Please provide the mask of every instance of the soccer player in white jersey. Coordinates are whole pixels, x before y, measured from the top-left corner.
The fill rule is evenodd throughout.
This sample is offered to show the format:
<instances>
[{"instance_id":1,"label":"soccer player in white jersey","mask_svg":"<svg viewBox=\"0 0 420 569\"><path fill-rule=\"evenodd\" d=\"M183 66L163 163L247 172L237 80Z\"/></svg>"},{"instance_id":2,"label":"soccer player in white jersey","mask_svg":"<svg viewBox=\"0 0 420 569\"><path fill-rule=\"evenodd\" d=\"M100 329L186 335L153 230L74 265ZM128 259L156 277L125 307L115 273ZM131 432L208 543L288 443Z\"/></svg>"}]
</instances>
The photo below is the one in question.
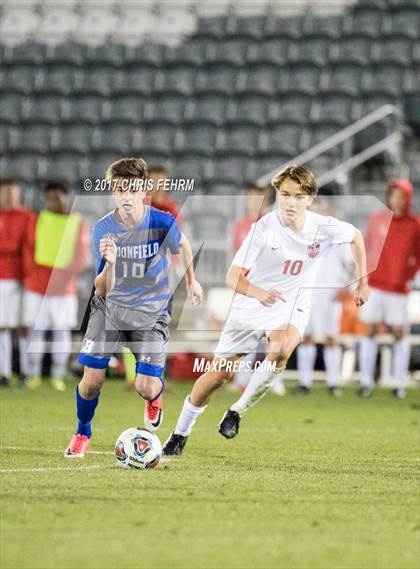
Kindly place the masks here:
<instances>
[{"instance_id":1,"label":"soccer player in white jersey","mask_svg":"<svg viewBox=\"0 0 420 569\"><path fill-rule=\"evenodd\" d=\"M255 223L234 258L226 279L227 284L236 291L231 310L220 338L210 370L201 376L194 385L191 395L186 398L175 429L164 446L163 453L167 455L181 454L196 419L204 411L211 396L233 373L234 363L245 354L252 352L265 334L269 341L265 360L253 373L249 383L241 397L227 410L219 426L219 431L225 438L233 438L238 433L241 416L261 399L270 388L275 378L273 364L277 366L276 372L284 370L289 357L302 339L309 316L311 293L316 277L319 259L334 243L353 243L358 282L354 294L356 304L360 306L366 302L369 295L366 276L366 258L362 233L349 223L307 211L317 193L316 182L312 172L306 166L289 166L274 176L272 183L275 189L278 207Z\"/></svg>"}]
</instances>

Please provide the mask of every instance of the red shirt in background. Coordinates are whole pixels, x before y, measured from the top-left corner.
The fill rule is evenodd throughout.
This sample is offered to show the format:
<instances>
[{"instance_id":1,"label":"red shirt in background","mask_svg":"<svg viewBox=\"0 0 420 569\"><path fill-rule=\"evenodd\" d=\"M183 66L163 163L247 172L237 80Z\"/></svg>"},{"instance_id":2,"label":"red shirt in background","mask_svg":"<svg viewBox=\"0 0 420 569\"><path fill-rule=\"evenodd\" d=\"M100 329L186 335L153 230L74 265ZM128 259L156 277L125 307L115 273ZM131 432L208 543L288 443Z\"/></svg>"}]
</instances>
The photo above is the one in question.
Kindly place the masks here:
<instances>
[{"instance_id":1,"label":"red shirt in background","mask_svg":"<svg viewBox=\"0 0 420 569\"><path fill-rule=\"evenodd\" d=\"M39 265L35 261L35 242L36 216L28 227L24 258L24 284L25 288L33 292L48 296L75 296L77 292L77 276L88 265L90 244L89 235L85 222L81 221L75 249L75 253L73 261L69 267L62 269Z\"/></svg>"},{"instance_id":2,"label":"red shirt in background","mask_svg":"<svg viewBox=\"0 0 420 569\"><path fill-rule=\"evenodd\" d=\"M395 188L401 189L406 198L406 209L401 217L393 217L388 230L389 218L389 212L383 211L372 215L369 219L365 234L365 241L368 263L368 267L372 265L380 250L386 233L385 241L376 270L367 277L370 286L384 291L407 294L410 290L409 282L415 275L420 265L420 229L419 218L410 212L413 189L411 183L407 180L397 180L390 183L388 194Z\"/></svg>"},{"instance_id":3,"label":"red shirt in background","mask_svg":"<svg viewBox=\"0 0 420 569\"><path fill-rule=\"evenodd\" d=\"M246 217L237 221L234 226L233 231L233 244L234 252L238 251L243 242L250 230L253 223L257 221L254 217Z\"/></svg>"},{"instance_id":4,"label":"red shirt in background","mask_svg":"<svg viewBox=\"0 0 420 569\"><path fill-rule=\"evenodd\" d=\"M151 206L157 209L171 214L176 220L179 228L182 232L184 228L184 223L182 215L180 215L178 205L168 195L164 194L164 200L161 202L156 201L152 196L151 202Z\"/></svg>"},{"instance_id":5,"label":"red shirt in background","mask_svg":"<svg viewBox=\"0 0 420 569\"><path fill-rule=\"evenodd\" d=\"M23 253L25 246L26 233L28 225L30 225L35 217L35 213L28 209L21 207L22 208L0 210L0 279L4 279L22 281L23 277Z\"/></svg>"}]
</instances>

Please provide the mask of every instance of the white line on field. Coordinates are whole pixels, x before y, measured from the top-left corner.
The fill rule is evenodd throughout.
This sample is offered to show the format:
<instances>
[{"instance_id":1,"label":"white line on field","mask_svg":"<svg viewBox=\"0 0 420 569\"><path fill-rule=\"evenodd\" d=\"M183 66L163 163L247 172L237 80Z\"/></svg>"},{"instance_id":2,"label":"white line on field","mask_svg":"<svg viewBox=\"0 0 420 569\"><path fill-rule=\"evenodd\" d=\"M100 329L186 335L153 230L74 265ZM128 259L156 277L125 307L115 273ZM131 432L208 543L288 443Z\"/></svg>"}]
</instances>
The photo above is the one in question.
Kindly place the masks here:
<instances>
[{"instance_id":1,"label":"white line on field","mask_svg":"<svg viewBox=\"0 0 420 569\"><path fill-rule=\"evenodd\" d=\"M59 453L63 453L65 451L62 449L55 450L51 449L38 449L30 448L15 446L0 446L0 451L5 450L13 450L29 452L54 453L53 454ZM96 455L112 455L115 454L111 451L89 451L89 454Z\"/></svg>"},{"instance_id":2,"label":"white line on field","mask_svg":"<svg viewBox=\"0 0 420 569\"><path fill-rule=\"evenodd\" d=\"M94 465L81 465L73 467L72 466L64 467L49 467L27 468L8 468L0 469L0 473L4 474L7 473L18 473L22 472L31 473L31 472L38 473L54 471L74 471L94 469L108 467L105 465L98 464Z\"/></svg>"}]
</instances>

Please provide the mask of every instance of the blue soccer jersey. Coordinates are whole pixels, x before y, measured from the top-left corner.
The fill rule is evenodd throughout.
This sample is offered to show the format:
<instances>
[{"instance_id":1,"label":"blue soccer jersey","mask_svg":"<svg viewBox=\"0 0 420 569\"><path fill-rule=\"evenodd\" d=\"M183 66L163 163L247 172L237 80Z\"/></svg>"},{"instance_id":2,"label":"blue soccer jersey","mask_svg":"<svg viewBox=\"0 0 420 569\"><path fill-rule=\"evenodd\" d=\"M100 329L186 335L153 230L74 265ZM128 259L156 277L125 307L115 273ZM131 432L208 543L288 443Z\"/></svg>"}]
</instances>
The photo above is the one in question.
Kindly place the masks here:
<instances>
[{"instance_id":1,"label":"blue soccer jersey","mask_svg":"<svg viewBox=\"0 0 420 569\"><path fill-rule=\"evenodd\" d=\"M168 251L178 254L182 235L173 216L149 206L145 206L145 211L142 221L136 226L132 228L127 228L118 221L114 212L109 213L97 222L93 230L93 239L95 254L97 275L103 270L105 263L99 252L99 242L104 237L108 237L116 241L117 251L117 257L115 271L115 284L112 290L107 295L107 299L119 305L126 307L135 307L146 313L158 313L167 306L171 296L168 274L169 270Z\"/></svg>"}]
</instances>

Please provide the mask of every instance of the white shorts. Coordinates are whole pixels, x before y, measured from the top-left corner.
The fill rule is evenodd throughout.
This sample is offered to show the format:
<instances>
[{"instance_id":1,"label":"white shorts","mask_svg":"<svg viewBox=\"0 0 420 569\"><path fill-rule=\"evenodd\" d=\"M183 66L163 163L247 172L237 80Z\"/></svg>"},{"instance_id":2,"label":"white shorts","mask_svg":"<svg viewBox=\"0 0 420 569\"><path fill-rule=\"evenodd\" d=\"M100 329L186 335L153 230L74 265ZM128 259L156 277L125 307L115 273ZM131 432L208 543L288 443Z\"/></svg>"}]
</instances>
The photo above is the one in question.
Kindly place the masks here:
<instances>
[{"instance_id":1,"label":"white shorts","mask_svg":"<svg viewBox=\"0 0 420 569\"><path fill-rule=\"evenodd\" d=\"M77 316L78 304L77 297L72 295L64 296L46 296L31 291L25 290L23 304L23 319L25 326L39 330L71 330L77 326Z\"/></svg>"},{"instance_id":2,"label":"white shorts","mask_svg":"<svg viewBox=\"0 0 420 569\"><path fill-rule=\"evenodd\" d=\"M258 345L262 338L268 338L273 330L284 328L290 323L297 328L302 339L309 317L309 311L294 307L289 302L282 305L276 305L275 313L271 308L263 307L257 312L253 310L247 311L236 308L232 308L221 334L219 341L214 353L218 357L228 357L239 354L244 354L255 353Z\"/></svg>"},{"instance_id":3,"label":"white shorts","mask_svg":"<svg viewBox=\"0 0 420 569\"><path fill-rule=\"evenodd\" d=\"M334 337L338 335L340 330L341 317L342 313L342 303L334 299L336 292L331 290L315 289L312 292L312 301L310 315L308 325L305 332L306 336L313 336L317 338Z\"/></svg>"},{"instance_id":4,"label":"white shorts","mask_svg":"<svg viewBox=\"0 0 420 569\"><path fill-rule=\"evenodd\" d=\"M406 326L408 323L408 295L400 293L385 292L371 287L369 300L366 303L360 310L360 318L364 323L371 324L378 324L382 322L390 326Z\"/></svg>"},{"instance_id":5,"label":"white shorts","mask_svg":"<svg viewBox=\"0 0 420 569\"><path fill-rule=\"evenodd\" d=\"M0 327L5 328L15 328L20 325L21 317L22 291L22 287L18 281L10 279L0 279Z\"/></svg>"}]
</instances>

